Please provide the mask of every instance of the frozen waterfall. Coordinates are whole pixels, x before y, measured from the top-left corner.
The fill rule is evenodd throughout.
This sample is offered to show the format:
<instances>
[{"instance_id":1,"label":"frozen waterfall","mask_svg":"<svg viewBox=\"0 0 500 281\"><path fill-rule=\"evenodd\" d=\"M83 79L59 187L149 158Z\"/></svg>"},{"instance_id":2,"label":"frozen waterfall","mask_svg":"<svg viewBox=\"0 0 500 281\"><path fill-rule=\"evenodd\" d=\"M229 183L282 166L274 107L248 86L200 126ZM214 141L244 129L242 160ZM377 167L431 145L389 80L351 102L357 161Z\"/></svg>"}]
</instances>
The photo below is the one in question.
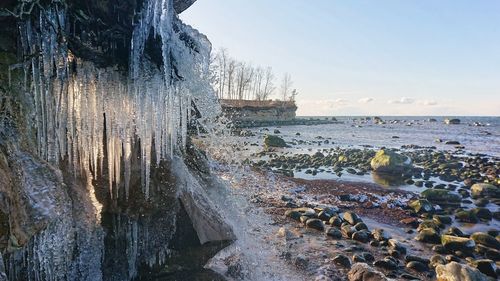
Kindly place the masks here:
<instances>
[{"instance_id":1,"label":"frozen waterfall","mask_svg":"<svg viewBox=\"0 0 500 281\"><path fill-rule=\"evenodd\" d=\"M208 62L212 46L206 37L180 21L175 13L172 0L150 0L145 2L141 12L137 16L132 36L129 75L124 74L115 68L99 69L92 63L74 57L68 49L65 34L71 31L63 4L54 4L41 12L37 20L24 20L20 27L24 57L28 59L24 66L26 77L26 92L33 102L32 116L36 133L38 155L55 164L65 158L72 166L76 176L89 169L96 178L102 174L104 156L108 159L110 195L114 198L118 197L117 186L123 181L128 198L130 174L131 151L135 143L140 142L141 174L144 195L149 198L150 170L153 159L158 163L163 159L171 159L173 155L181 153L185 146L192 113L197 110L201 116L200 123L217 115L219 110L215 95L208 81ZM161 69L144 54L146 42L151 35L161 43L162 63Z\"/></svg>"}]
</instances>

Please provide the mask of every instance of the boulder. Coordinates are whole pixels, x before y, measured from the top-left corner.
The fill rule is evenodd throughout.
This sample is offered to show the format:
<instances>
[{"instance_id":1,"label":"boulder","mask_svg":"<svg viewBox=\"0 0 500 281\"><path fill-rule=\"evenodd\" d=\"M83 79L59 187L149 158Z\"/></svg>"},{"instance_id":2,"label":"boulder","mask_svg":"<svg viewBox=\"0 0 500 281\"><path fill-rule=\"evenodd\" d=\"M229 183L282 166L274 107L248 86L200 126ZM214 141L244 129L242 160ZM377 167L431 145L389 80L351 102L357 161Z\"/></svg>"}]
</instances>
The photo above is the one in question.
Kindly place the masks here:
<instances>
[{"instance_id":1,"label":"boulder","mask_svg":"<svg viewBox=\"0 0 500 281\"><path fill-rule=\"evenodd\" d=\"M322 231L324 230L324 226L323 222L319 219L317 219L311 218L306 221L306 225L309 229L310 228L316 229Z\"/></svg>"},{"instance_id":2,"label":"boulder","mask_svg":"<svg viewBox=\"0 0 500 281\"><path fill-rule=\"evenodd\" d=\"M467 211L466 210L462 210L455 213L455 215L456 219L461 222L473 223L477 223L479 221L477 217L471 210Z\"/></svg>"},{"instance_id":3,"label":"boulder","mask_svg":"<svg viewBox=\"0 0 500 281\"><path fill-rule=\"evenodd\" d=\"M391 238L389 234L382 229L374 229L372 232L372 236L373 236L375 240L380 241L385 241Z\"/></svg>"},{"instance_id":4,"label":"boulder","mask_svg":"<svg viewBox=\"0 0 500 281\"><path fill-rule=\"evenodd\" d=\"M405 254L407 253L407 249L399 242L395 239L389 239L388 242L388 244L390 248L395 250L401 253L401 254Z\"/></svg>"},{"instance_id":5,"label":"boulder","mask_svg":"<svg viewBox=\"0 0 500 281\"><path fill-rule=\"evenodd\" d=\"M487 221L491 220L493 216L491 211L487 208L482 207L478 207L471 210L471 211L478 219L487 220Z\"/></svg>"},{"instance_id":6,"label":"boulder","mask_svg":"<svg viewBox=\"0 0 500 281\"><path fill-rule=\"evenodd\" d=\"M325 234L329 237L336 239L341 239L342 237L342 233L337 229L333 227L327 227L325 231Z\"/></svg>"},{"instance_id":7,"label":"boulder","mask_svg":"<svg viewBox=\"0 0 500 281\"><path fill-rule=\"evenodd\" d=\"M418 261L411 261L406 264L406 268L411 269L418 272L423 272L428 270L428 265Z\"/></svg>"},{"instance_id":8,"label":"boulder","mask_svg":"<svg viewBox=\"0 0 500 281\"><path fill-rule=\"evenodd\" d=\"M477 183L471 186L471 196L475 199L481 198L482 197L486 197L499 198L500 196L500 189L497 187L491 184L483 183Z\"/></svg>"},{"instance_id":9,"label":"boulder","mask_svg":"<svg viewBox=\"0 0 500 281\"><path fill-rule=\"evenodd\" d=\"M360 230L362 231L357 231L352 234L352 239L356 241L363 242L361 243L366 243L369 241L370 237L370 233L366 230Z\"/></svg>"},{"instance_id":10,"label":"boulder","mask_svg":"<svg viewBox=\"0 0 500 281\"><path fill-rule=\"evenodd\" d=\"M500 250L500 241L499 241L492 236L486 233L480 232L476 232L471 235L470 238L475 241L476 244L480 244L485 246L488 247L493 248L497 250Z\"/></svg>"},{"instance_id":11,"label":"boulder","mask_svg":"<svg viewBox=\"0 0 500 281\"><path fill-rule=\"evenodd\" d=\"M342 223L342 221L338 216L334 216L330 218L329 223L329 224L333 226L340 227Z\"/></svg>"},{"instance_id":12,"label":"boulder","mask_svg":"<svg viewBox=\"0 0 500 281\"><path fill-rule=\"evenodd\" d=\"M444 121L445 124L450 125L457 125L461 123L460 119L455 119L457 118L452 119L446 118Z\"/></svg>"},{"instance_id":13,"label":"boulder","mask_svg":"<svg viewBox=\"0 0 500 281\"><path fill-rule=\"evenodd\" d=\"M291 218L295 220L299 220L302 215L301 213L295 210L288 210L285 212L285 216Z\"/></svg>"},{"instance_id":14,"label":"boulder","mask_svg":"<svg viewBox=\"0 0 500 281\"><path fill-rule=\"evenodd\" d=\"M352 225L356 225L358 223L363 221L361 219L356 213L348 211L343 214L343 219L348 222L348 223Z\"/></svg>"},{"instance_id":15,"label":"boulder","mask_svg":"<svg viewBox=\"0 0 500 281\"><path fill-rule=\"evenodd\" d=\"M357 223L354 227L355 229L359 231L362 230L368 230L368 228L366 224L362 222Z\"/></svg>"},{"instance_id":16,"label":"boulder","mask_svg":"<svg viewBox=\"0 0 500 281\"><path fill-rule=\"evenodd\" d=\"M452 218L448 216L442 215L434 215L433 218L434 221L440 225L448 225L452 223Z\"/></svg>"},{"instance_id":17,"label":"boulder","mask_svg":"<svg viewBox=\"0 0 500 281\"><path fill-rule=\"evenodd\" d=\"M434 211L434 209L432 205L428 200L424 199L417 199L419 200L412 201L409 205L415 212L420 213L428 213Z\"/></svg>"},{"instance_id":18,"label":"boulder","mask_svg":"<svg viewBox=\"0 0 500 281\"><path fill-rule=\"evenodd\" d=\"M378 267L389 270L394 270L398 268L398 267L397 263L391 258L387 257L382 260L379 260L374 263L375 266Z\"/></svg>"},{"instance_id":19,"label":"boulder","mask_svg":"<svg viewBox=\"0 0 500 281\"><path fill-rule=\"evenodd\" d=\"M477 269L473 268L469 266L452 261L445 265L437 265L435 269L436 275L437 280L444 281L488 281L488 277L482 273Z\"/></svg>"},{"instance_id":20,"label":"boulder","mask_svg":"<svg viewBox=\"0 0 500 281\"><path fill-rule=\"evenodd\" d=\"M357 263L352 266L352 267L348 274L348 280L351 281L384 281L388 280L382 273L369 266L368 264L364 263Z\"/></svg>"},{"instance_id":21,"label":"boulder","mask_svg":"<svg viewBox=\"0 0 500 281\"><path fill-rule=\"evenodd\" d=\"M343 255L338 255L334 257L333 260L334 263L340 265L344 267L349 268L351 267L351 263L348 257L347 257Z\"/></svg>"},{"instance_id":22,"label":"boulder","mask_svg":"<svg viewBox=\"0 0 500 281\"><path fill-rule=\"evenodd\" d=\"M487 259L482 259L478 260L472 260L471 265L475 268L476 268L481 272L486 275L494 278L497 279L497 275L496 273L497 267L494 261Z\"/></svg>"},{"instance_id":23,"label":"boulder","mask_svg":"<svg viewBox=\"0 0 500 281\"><path fill-rule=\"evenodd\" d=\"M473 251L476 245L474 241L474 240L467 238L448 235L442 235L441 238L441 244L449 251L460 251L465 253L469 253Z\"/></svg>"},{"instance_id":24,"label":"boulder","mask_svg":"<svg viewBox=\"0 0 500 281\"><path fill-rule=\"evenodd\" d=\"M415 240L426 243L429 243L436 244L440 243L440 239L441 239L439 235L434 228L426 228L426 229L422 229L419 234L415 237Z\"/></svg>"},{"instance_id":25,"label":"boulder","mask_svg":"<svg viewBox=\"0 0 500 281\"><path fill-rule=\"evenodd\" d=\"M458 204L460 203L462 199L460 195L451 192L447 190L439 189L427 189L421 193L421 197L422 197L430 201L438 204L447 205Z\"/></svg>"},{"instance_id":26,"label":"boulder","mask_svg":"<svg viewBox=\"0 0 500 281\"><path fill-rule=\"evenodd\" d=\"M285 141L281 138L279 136L273 135L266 135L264 138L264 145L266 148L275 147L281 148L287 146Z\"/></svg>"},{"instance_id":27,"label":"boulder","mask_svg":"<svg viewBox=\"0 0 500 281\"><path fill-rule=\"evenodd\" d=\"M400 174L412 167L411 166L411 159L407 157L387 149L382 149L376 153L376 154L372 159L370 163L372 168L374 172L380 173L395 174Z\"/></svg>"},{"instance_id":28,"label":"boulder","mask_svg":"<svg viewBox=\"0 0 500 281\"><path fill-rule=\"evenodd\" d=\"M435 268L438 265L445 265L447 262L445 258L443 256L439 255L433 255L430 259L430 263L431 267Z\"/></svg>"}]
</instances>

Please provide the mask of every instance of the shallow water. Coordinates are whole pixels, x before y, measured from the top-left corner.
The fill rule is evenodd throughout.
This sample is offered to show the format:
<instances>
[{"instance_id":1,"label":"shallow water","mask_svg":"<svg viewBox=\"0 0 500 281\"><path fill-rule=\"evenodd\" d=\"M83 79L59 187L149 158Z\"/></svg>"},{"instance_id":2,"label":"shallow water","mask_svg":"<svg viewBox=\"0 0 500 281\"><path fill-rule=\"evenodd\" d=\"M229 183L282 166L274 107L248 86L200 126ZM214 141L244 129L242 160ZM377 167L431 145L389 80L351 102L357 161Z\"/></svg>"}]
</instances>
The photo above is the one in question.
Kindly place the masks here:
<instances>
[{"instance_id":1,"label":"shallow water","mask_svg":"<svg viewBox=\"0 0 500 281\"><path fill-rule=\"evenodd\" d=\"M411 144L422 146L435 146L440 150L455 150L454 146L436 142L436 139L459 141L461 145L465 146L465 151L471 153L483 153L500 158L500 117L458 117L462 123L458 125L445 125L442 117L382 117L388 123L383 125L374 124L373 120L367 121L360 120L355 117L337 117L337 120L345 123L337 124L327 124L311 126L298 126L268 127L269 131L258 129L253 130L257 135L272 134L276 128L281 132L280 134L286 141L299 140L314 140L319 136L330 141L330 145L320 144L301 145L302 149L312 148L345 147L359 147L366 145L377 147L398 147ZM428 122L428 118L434 118L438 122ZM473 126L475 121L485 126ZM297 131L301 136L296 136Z\"/></svg>"},{"instance_id":2,"label":"shallow water","mask_svg":"<svg viewBox=\"0 0 500 281\"><path fill-rule=\"evenodd\" d=\"M455 155L480 154L491 156L493 161L499 161L500 153L500 117L458 117L463 122L459 125L445 125L442 117L383 117L387 124L382 125L376 124L372 121L361 120L353 117L336 117L343 124L327 124L311 126L293 126L258 128L252 129L255 136L245 138L248 143L254 143L253 147L246 145L247 153L262 151L262 138L267 134L275 134L283 138L291 146L287 148L276 149L276 153L283 155L298 154L313 154L324 149L337 148L360 148L377 149L383 147L400 148L404 145L416 145L424 147L435 146L437 150L444 150L453 151ZM334 173L330 167L320 167L316 176L306 172L307 169L294 170L294 177L311 180L320 179L372 183L378 184L388 189L400 189L418 194L428 188L407 184L403 181L396 181L381 177L374 173L359 175L351 174L344 171L340 177ZM453 225L461 228L467 233L500 229L500 221L494 219L489 222L480 222L476 224L461 223L455 221ZM458 151L453 145L443 144L449 140L457 141L466 148ZM493 212L500 210L498 205L489 203L486 207ZM437 184L450 184L432 176L429 180L433 181ZM475 208L475 204L461 204L465 208ZM428 118L435 118L438 122L429 122ZM451 182L459 186L462 182ZM267 159L266 155L258 159ZM435 141L442 138L441 143ZM330 142L325 144L325 139Z\"/></svg>"}]
</instances>

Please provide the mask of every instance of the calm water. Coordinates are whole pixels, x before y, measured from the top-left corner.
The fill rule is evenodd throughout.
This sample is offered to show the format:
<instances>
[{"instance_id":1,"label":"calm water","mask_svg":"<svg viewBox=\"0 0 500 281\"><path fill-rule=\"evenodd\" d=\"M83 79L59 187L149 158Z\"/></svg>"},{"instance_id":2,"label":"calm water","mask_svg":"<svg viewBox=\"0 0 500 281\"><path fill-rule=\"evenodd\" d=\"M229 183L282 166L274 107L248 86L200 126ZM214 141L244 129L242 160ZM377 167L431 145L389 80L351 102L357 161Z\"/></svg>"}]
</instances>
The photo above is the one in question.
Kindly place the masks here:
<instances>
[{"instance_id":1,"label":"calm water","mask_svg":"<svg viewBox=\"0 0 500 281\"><path fill-rule=\"evenodd\" d=\"M334 142L331 146L347 147L369 145L376 147L398 147L411 144L422 146L435 146L440 150L455 150L454 145L445 145L444 141L452 140L457 141L464 146L466 152L487 154L491 156L500 157L500 117L456 117L462 121L460 125L447 125L443 123L444 117L381 117L387 123L383 125L376 124L372 121L363 121L356 117L335 117L344 124L330 124L310 126L297 126L269 127L270 133L276 129L280 130L282 136L288 141L293 139L310 141L319 136ZM434 118L438 122L428 122L429 118ZM435 139L442 139L443 143L438 143ZM301 136L295 136L298 131ZM393 119L398 121L392 123Z\"/></svg>"}]
</instances>

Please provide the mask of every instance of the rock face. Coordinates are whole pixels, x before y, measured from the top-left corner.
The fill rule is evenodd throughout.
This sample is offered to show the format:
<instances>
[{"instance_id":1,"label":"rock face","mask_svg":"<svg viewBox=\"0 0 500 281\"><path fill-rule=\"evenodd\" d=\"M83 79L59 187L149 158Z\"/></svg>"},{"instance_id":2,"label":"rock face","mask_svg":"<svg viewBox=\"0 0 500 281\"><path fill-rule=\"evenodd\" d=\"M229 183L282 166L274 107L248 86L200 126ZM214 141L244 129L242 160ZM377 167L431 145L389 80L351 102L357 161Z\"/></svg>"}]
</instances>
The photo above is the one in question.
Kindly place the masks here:
<instances>
[{"instance_id":1,"label":"rock face","mask_svg":"<svg viewBox=\"0 0 500 281\"><path fill-rule=\"evenodd\" d=\"M401 174L406 170L411 167L411 160L407 157L397 153L389 150L384 149L379 151L378 151L374 157L371 161L371 167L373 171L378 173L395 174Z\"/></svg>"},{"instance_id":2,"label":"rock face","mask_svg":"<svg viewBox=\"0 0 500 281\"><path fill-rule=\"evenodd\" d=\"M232 120L238 122L264 122L287 121L295 120L297 107L294 102L266 101L240 100L221 100L222 107L225 114Z\"/></svg>"},{"instance_id":3,"label":"rock face","mask_svg":"<svg viewBox=\"0 0 500 281\"><path fill-rule=\"evenodd\" d=\"M67 63L66 73L56 67L45 69L38 79L44 81L44 90L60 84L49 82L57 72L61 80L88 72L75 61L90 65L100 73L112 72L118 84L120 77L128 77L133 29L143 4L150 1L123 0L77 0L73 1L39 1L30 9L27 1L0 1L0 14L0 199L0 250L4 255L8 280L38 280L30 278L42 272L46 275L39 280L114 280L150 279L164 271L164 265L177 269L187 268L191 271L201 270L206 261L235 238L231 228L225 223L203 191L209 184L202 178L210 176L203 154L190 146L181 154L185 159L176 156L170 159L151 159L150 169L145 173L141 155L158 155L153 142L136 138L129 147L129 169L117 169L126 157L120 153L115 157L109 157L108 150L128 145L110 137L116 128L109 113L97 112L106 121L94 123L105 133L93 135L93 142L104 140L93 169L79 157L92 153L84 145L91 137L79 132L78 138L71 138L69 132L79 130L69 125L62 130L58 138L51 138L53 131L72 122L92 123L82 115L80 120L62 118L60 123L51 119L52 109L33 108L32 93L24 90L23 77L41 69L30 65L52 64L51 58L37 59L43 51L63 59L53 63ZM185 51L200 54L198 39L206 46L206 38L193 29L187 29L175 15L188 8L195 0L175 0L170 23L181 43L177 47ZM177 61L169 60L169 65L162 58L162 40L145 34L144 55L159 69L170 65L181 76ZM38 50L38 46L31 46L19 32L31 24L35 27L33 41L48 40L43 43L49 50ZM47 105L58 104L53 108L70 108L66 95L53 100L48 90L43 92ZM68 144L53 150L45 148L63 139ZM146 178L150 181L150 194L145 194L144 185ZM180 262L189 258L197 259L188 267ZM21 16L17 18L3 12L5 8ZM117 177L128 178L129 182L116 181ZM53 123L42 125L47 119ZM108 90L108 97L115 95ZM169 77L172 81L180 77ZM78 106L76 98L72 104ZM67 20L71 25L63 25Z\"/></svg>"},{"instance_id":4,"label":"rock face","mask_svg":"<svg viewBox=\"0 0 500 281\"><path fill-rule=\"evenodd\" d=\"M466 265L460 264L456 262L451 262L446 265L437 265L435 269L436 273L437 280L444 281L487 281L489 278L478 270L473 268Z\"/></svg>"}]
</instances>

